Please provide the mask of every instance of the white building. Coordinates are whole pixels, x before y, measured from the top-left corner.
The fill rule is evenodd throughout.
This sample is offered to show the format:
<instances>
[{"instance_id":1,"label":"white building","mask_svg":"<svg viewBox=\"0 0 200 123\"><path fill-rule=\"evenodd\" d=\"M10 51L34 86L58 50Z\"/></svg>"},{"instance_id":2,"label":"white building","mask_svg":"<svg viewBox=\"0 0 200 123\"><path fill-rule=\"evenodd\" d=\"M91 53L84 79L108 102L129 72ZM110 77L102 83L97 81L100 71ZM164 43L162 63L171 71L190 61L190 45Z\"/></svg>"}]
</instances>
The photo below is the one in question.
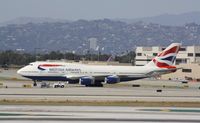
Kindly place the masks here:
<instances>
[{"instance_id":1,"label":"white building","mask_svg":"<svg viewBox=\"0 0 200 123\"><path fill-rule=\"evenodd\" d=\"M184 63L184 64L187 63L187 64L190 63L200 63L200 46L183 46L182 48L181 46L179 53L177 55L176 61L176 65ZM159 53L163 50L165 49L165 47L155 46L153 47L137 47L136 50L136 57L135 62L136 66L142 66L146 64Z\"/></svg>"},{"instance_id":2,"label":"white building","mask_svg":"<svg viewBox=\"0 0 200 123\"><path fill-rule=\"evenodd\" d=\"M90 38L88 39L90 44L90 49L95 50L96 50L97 46L97 38Z\"/></svg>"}]
</instances>

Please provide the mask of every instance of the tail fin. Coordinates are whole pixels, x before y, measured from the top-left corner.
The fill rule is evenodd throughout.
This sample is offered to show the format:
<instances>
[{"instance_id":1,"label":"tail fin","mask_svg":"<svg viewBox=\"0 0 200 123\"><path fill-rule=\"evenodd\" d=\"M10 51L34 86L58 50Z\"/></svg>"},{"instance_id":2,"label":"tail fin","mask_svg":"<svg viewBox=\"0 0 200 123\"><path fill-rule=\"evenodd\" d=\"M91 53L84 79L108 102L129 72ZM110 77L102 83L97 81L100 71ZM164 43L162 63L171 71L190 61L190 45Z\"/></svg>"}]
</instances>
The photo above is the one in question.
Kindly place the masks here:
<instances>
[{"instance_id":1,"label":"tail fin","mask_svg":"<svg viewBox=\"0 0 200 123\"><path fill-rule=\"evenodd\" d=\"M146 66L155 66L159 68L175 68L177 67L173 66L175 59L176 61L176 56L180 48L181 44L179 43L173 43L169 46L155 57L156 58L151 59L153 60L149 62Z\"/></svg>"}]
</instances>

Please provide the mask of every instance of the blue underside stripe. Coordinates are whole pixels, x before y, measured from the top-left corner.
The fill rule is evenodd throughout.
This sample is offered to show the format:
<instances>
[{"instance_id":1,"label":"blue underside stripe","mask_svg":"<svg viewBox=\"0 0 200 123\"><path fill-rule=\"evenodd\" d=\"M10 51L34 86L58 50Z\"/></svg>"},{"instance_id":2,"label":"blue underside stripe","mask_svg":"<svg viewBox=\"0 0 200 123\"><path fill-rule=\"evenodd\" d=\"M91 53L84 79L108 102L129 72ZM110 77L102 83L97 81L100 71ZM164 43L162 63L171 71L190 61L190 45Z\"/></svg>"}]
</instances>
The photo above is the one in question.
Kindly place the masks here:
<instances>
[{"instance_id":1,"label":"blue underside stripe","mask_svg":"<svg viewBox=\"0 0 200 123\"><path fill-rule=\"evenodd\" d=\"M23 76L25 77L33 80L46 81L68 81L70 80L65 77L59 76Z\"/></svg>"},{"instance_id":2,"label":"blue underside stripe","mask_svg":"<svg viewBox=\"0 0 200 123\"><path fill-rule=\"evenodd\" d=\"M70 81L72 80L65 77L59 76L23 76L25 77L33 80L44 81ZM120 78L121 83L122 82L124 81L128 81L142 79L142 77L133 77L135 78L132 77L130 78ZM99 81L104 82L104 79L100 80L96 80Z\"/></svg>"}]
</instances>

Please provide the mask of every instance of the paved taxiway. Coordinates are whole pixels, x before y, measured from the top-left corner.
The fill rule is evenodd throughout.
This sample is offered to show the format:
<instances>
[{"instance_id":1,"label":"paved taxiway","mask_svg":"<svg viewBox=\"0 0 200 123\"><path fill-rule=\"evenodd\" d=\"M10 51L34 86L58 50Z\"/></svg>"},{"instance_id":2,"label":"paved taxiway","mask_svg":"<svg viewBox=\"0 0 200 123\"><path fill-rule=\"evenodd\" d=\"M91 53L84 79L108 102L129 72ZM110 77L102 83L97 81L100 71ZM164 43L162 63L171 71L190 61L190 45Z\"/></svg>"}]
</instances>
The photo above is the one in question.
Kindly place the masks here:
<instances>
[{"instance_id":1,"label":"paved taxiway","mask_svg":"<svg viewBox=\"0 0 200 123\"><path fill-rule=\"evenodd\" d=\"M98 106L40 106L22 105L24 106L16 105L1 105L0 108L0 121L1 123L14 122L36 122L40 121L45 122L65 122L67 121L80 123L78 122L112 122L110 123L119 122L200 122L200 108L175 108L167 107L169 108L163 107L156 108L152 107L130 107Z\"/></svg>"},{"instance_id":2,"label":"paved taxiway","mask_svg":"<svg viewBox=\"0 0 200 123\"><path fill-rule=\"evenodd\" d=\"M135 88L131 87L117 88L97 88L75 87L70 87L68 88L62 88L64 89L58 88L1 88L0 91L0 99L35 99L62 100L75 100L88 101L86 100L95 101L99 101L103 100L110 101L121 101L119 100L128 101L136 101L134 100L143 101L181 101L185 102L190 101L199 101L200 103L200 90L198 89L162 89L162 92L157 92L156 89L150 88Z\"/></svg>"},{"instance_id":3,"label":"paved taxiway","mask_svg":"<svg viewBox=\"0 0 200 123\"><path fill-rule=\"evenodd\" d=\"M27 100L34 101L32 100L41 101L64 101L105 101L103 102L110 101L124 101L122 102L129 101L162 102L191 102L200 103L200 83L185 83L169 81L159 80L152 80L147 79L111 85L106 85L102 88L94 87L86 87L78 85L68 85L64 88L42 88L38 87L28 88L22 88L23 84L31 84L32 86L32 81L22 80L23 81L15 80L1 80L0 82L3 83L4 87L0 89L0 100L9 100L13 101L18 100L22 101L23 100ZM132 87L132 84L137 84L142 85L139 87ZM157 90L162 90L162 92L157 92ZM6 85L9 88L5 88ZM40 86L40 83L37 84Z\"/></svg>"}]
</instances>

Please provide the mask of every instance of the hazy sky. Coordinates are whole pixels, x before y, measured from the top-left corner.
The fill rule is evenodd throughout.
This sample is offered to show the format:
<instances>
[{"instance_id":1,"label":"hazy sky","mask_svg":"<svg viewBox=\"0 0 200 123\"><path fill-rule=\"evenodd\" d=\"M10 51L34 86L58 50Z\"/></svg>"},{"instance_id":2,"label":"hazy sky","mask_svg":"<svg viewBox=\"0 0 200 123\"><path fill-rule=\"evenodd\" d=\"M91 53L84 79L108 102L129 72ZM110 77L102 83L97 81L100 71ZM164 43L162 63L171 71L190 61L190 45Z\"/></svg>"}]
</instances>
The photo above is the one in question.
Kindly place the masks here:
<instances>
[{"instance_id":1,"label":"hazy sky","mask_svg":"<svg viewBox=\"0 0 200 123\"><path fill-rule=\"evenodd\" d=\"M83 19L87 19L92 20L90 19L117 18L136 18L140 17L153 16L167 13L172 14L176 14L194 11L200 11L200 0L0 0L0 22L10 20L18 17L22 17L26 16L31 17L47 17L64 19L71 20Z\"/></svg>"}]
</instances>

